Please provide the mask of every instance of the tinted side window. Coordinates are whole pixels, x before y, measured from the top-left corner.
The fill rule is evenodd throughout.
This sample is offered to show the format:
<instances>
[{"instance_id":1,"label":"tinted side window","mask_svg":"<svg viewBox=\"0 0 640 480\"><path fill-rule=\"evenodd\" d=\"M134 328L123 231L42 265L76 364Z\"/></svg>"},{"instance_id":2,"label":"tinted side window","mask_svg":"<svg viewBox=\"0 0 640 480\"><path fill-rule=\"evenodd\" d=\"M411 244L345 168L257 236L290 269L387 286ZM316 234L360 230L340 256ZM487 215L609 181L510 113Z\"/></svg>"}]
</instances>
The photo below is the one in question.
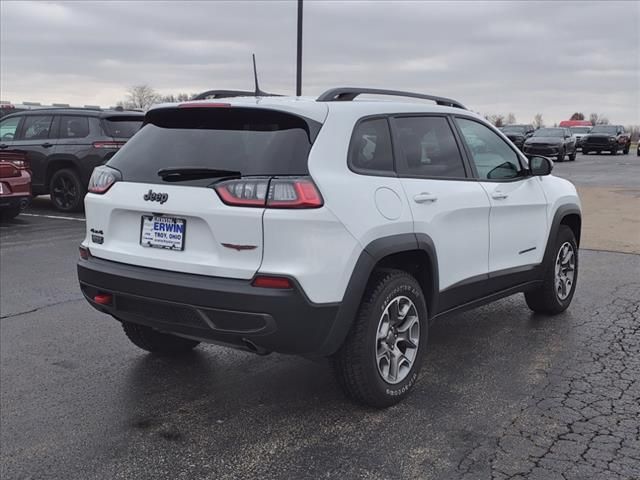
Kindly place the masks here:
<instances>
[{"instance_id":1,"label":"tinted side window","mask_svg":"<svg viewBox=\"0 0 640 480\"><path fill-rule=\"evenodd\" d=\"M382 118L364 120L356 126L351 139L349 155L349 165L356 170L363 170L375 172L393 172L393 158L390 134L388 123L386 119Z\"/></svg>"},{"instance_id":2,"label":"tinted side window","mask_svg":"<svg viewBox=\"0 0 640 480\"><path fill-rule=\"evenodd\" d=\"M47 139L49 136L49 132L51 127L53 116L28 115L25 119L22 136L21 136L23 140L38 139Z\"/></svg>"},{"instance_id":3,"label":"tinted side window","mask_svg":"<svg viewBox=\"0 0 640 480\"><path fill-rule=\"evenodd\" d=\"M520 163L517 154L495 133L487 127L478 122L462 118L455 118L470 151L480 179L509 179L517 177L521 169Z\"/></svg>"},{"instance_id":4,"label":"tinted side window","mask_svg":"<svg viewBox=\"0 0 640 480\"><path fill-rule=\"evenodd\" d=\"M15 137L16 131L20 121L22 117L13 117L0 121L0 141L12 141Z\"/></svg>"},{"instance_id":5,"label":"tinted side window","mask_svg":"<svg viewBox=\"0 0 640 480\"><path fill-rule=\"evenodd\" d=\"M399 154L398 163L398 173L414 176L461 178L465 177L463 161L452 131L445 117L407 117L395 119L394 126L396 130Z\"/></svg>"},{"instance_id":6,"label":"tinted side window","mask_svg":"<svg viewBox=\"0 0 640 480\"><path fill-rule=\"evenodd\" d=\"M89 123L87 117L79 116L60 116L59 123L59 138L67 138L71 139L84 138L89 135Z\"/></svg>"}]
</instances>

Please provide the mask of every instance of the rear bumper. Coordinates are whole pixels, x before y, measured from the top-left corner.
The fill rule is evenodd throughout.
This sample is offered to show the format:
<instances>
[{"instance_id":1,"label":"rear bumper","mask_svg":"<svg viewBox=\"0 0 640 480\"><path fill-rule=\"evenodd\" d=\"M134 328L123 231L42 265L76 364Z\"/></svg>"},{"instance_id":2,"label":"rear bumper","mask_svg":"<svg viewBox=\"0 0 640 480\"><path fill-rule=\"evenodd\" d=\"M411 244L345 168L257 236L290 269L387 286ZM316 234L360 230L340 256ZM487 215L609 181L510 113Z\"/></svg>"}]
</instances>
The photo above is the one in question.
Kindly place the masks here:
<instances>
[{"instance_id":1,"label":"rear bumper","mask_svg":"<svg viewBox=\"0 0 640 480\"><path fill-rule=\"evenodd\" d=\"M79 260L77 268L81 289L85 297L93 307L118 319L149 326L161 331L185 336L207 342L257 350L266 352L273 351L313 356L332 354L335 347L329 342L340 304L312 304L297 285L293 289L281 290L253 287L249 281L211 277L138 267L91 257L87 260ZM97 304L93 298L98 293L108 293L114 297L110 305Z\"/></svg>"}]
</instances>

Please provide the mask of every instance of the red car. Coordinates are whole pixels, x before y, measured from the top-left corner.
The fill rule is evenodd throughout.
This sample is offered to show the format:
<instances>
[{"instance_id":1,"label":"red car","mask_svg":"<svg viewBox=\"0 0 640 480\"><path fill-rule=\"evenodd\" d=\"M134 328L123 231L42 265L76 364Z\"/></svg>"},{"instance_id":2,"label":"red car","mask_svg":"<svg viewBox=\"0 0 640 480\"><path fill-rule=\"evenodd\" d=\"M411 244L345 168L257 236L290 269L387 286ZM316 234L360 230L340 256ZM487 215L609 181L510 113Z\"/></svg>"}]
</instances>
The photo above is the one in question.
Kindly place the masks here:
<instances>
[{"instance_id":1,"label":"red car","mask_svg":"<svg viewBox=\"0 0 640 480\"><path fill-rule=\"evenodd\" d=\"M15 154L0 153L0 217L3 219L11 219L17 216L23 208L27 206L31 197L31 176L28 163L25 158L15 158Z\"/></svg>"}]
</instances>

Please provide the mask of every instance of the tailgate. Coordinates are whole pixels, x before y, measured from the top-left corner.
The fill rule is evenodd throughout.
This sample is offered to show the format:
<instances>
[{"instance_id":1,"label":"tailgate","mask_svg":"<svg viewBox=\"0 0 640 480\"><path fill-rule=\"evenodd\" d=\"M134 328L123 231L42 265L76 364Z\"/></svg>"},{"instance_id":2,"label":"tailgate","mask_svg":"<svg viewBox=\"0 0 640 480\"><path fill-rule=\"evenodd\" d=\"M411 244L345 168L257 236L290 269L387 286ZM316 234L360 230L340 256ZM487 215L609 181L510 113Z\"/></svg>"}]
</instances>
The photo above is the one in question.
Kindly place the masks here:
<instances>
[{"instance_id":1,"label":"tailgate","mask_svg":"<svg viewBox=\"0 0 640 480\"><path fill-rule=\"evenodd\" d=\"M224 204L213 189L181 186L117 182L105 195L88 194L85 200L87 224L87 245L94 256L105 259L140 266L181 272L242 279L250 279L260 266L262 254L262 208L230 207ZM184 220L183 232L175 231L183 234L182 250L144 246L141 237L144 216L154 216ZM151 192L167 195L165 202L146 200ZM167 231L167 235L180 236Z\"/></svg>"}]
</instances>

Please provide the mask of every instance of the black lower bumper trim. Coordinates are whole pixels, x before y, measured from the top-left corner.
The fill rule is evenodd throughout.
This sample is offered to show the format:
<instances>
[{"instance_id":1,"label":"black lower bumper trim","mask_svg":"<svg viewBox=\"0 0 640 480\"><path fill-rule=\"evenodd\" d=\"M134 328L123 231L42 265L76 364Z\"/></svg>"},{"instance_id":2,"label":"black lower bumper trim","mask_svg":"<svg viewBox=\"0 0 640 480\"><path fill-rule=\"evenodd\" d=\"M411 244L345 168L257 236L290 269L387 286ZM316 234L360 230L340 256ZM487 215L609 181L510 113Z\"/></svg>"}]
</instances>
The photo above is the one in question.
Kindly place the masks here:
<instances>
[{"instance_id":1,"label":"black lower bumper trim","mask_svg":"<svg viewBox=\"0 0 640 480\"><path fill-rule=\"evenodd\" d=\"M298 284L293 289L281 290L253 287L248 280L227 279L159 270L129 265L91 257L78 262L78 277L84 297L98 310L111 315L117 319L150 326L164 332L186 336L204 341L245 348L248 342L262 350L305 355L324 355L322 348L334 325L339 304L315 304L309 301ZM99 293L112 294L110 305L97 304L93 298Z\"/></svg>"}]
</instances>

